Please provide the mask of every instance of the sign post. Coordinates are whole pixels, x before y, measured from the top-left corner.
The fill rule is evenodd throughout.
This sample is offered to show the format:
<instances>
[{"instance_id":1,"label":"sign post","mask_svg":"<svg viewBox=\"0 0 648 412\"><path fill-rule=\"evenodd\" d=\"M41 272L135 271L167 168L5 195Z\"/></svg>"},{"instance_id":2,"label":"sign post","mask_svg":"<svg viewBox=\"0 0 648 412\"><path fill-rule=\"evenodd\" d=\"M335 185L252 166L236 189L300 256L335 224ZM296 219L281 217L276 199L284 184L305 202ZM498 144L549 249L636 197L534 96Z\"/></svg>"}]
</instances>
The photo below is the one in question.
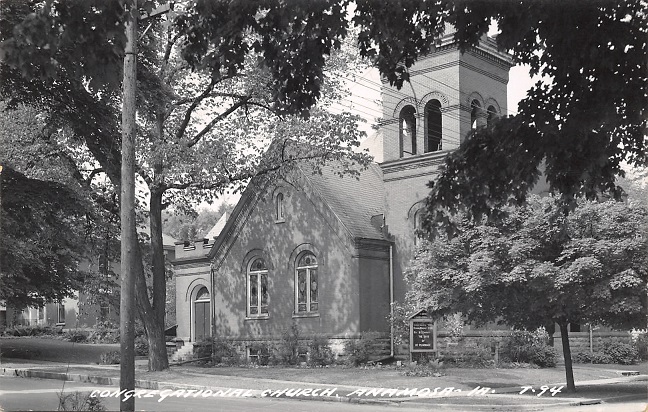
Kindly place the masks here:
<instances>
[{"instance_id":1,"label":"sign post","mask_svg":"<svg viewBox=\"0 0 648 412\"><path fill-rule=\"evenodd\" d=\"M426 310L420 310L409 318L410 336L410 362L413 362L413 353L433 353L438 354L437 341L437 336L436 323L428 315Z\"/></svg>"}]
</instances>

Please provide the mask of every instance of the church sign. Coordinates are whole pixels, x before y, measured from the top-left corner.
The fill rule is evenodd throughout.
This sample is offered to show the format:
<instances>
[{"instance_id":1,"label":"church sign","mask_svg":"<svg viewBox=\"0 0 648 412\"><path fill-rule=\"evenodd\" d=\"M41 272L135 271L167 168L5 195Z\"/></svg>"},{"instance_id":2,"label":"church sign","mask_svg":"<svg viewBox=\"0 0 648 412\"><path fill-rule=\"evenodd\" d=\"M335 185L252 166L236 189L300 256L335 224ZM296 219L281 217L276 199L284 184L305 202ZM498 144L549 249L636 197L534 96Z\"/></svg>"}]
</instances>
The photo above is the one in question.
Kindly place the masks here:
<instances>
[{"instance_id":1,"label":"church sign","mask_svg":"<svg viewBox=\"0 0 648 412\"><path fill-rule=\"evenodd\" d=\"M420 310L409 318L410 334L410 353L433 352L437 352L436 337L436 324L428 315L426 310Z\"/></svg>"}]
</instances>

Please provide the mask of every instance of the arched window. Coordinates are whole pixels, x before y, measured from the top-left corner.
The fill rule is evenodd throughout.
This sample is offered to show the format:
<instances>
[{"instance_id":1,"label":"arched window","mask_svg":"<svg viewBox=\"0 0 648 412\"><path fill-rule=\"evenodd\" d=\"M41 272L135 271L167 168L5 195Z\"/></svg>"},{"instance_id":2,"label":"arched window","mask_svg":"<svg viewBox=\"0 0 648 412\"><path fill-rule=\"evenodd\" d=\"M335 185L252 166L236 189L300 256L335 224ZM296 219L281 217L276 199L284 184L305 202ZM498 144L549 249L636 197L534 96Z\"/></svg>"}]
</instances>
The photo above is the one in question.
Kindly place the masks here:
<instances>
[{"instance_id":1,"label":"arched window","mask_svg":"<svg viewBox=\"0 0 648 412\"><path fill-rule=\"evenodd\" d=\"M426 145L425 152L434 152L442 149L442 124L441 103L435 99L428 102L425 107L426 131Z\"/></svg>"},{"instance_id":2,"label":"arched window","mask_svg":"<svg viewBox=\"0 0 648 412\"><path fill-rule=\"evenodd\" d=\"M415 111L414 107L408 105L403 108L400 113L399 118L400 149L400 157L404 157L406 155L416 155L416 128Z\"/></svg>"},{"instance_id":3,"label":"arched window","mask_svg":"<svg viewBox=\"0 0 648 412\"><path fill-rule=\"evenodd\" d=\"M284 213L284 194L282 193L278 193L276 197L276 221L278 222L282 222L285 220Z\"/></svg>"},{"instance_id":4,"label":"arched window","mask_svg":"<svg viewBox=\"0 0 648 412\"><path fill-rule=\"evenodd\" d=\"M296 313L301 313L318 312L318 296L319 286L318 282L317 261L316 257L310 252L306 252L299 256L297 261L295 279L295 291Z\"/></svg>"},{"instance_id":5,"label":"arched window","mask_svg":"<svg viewBox=\"0 0 648 412\"><path fill-rule=\"evenodd\" d=\"M487 126L490 127L492 126L493 122L497 117L497 111L493 105L489 105L487 109Z\"/></svg>"},{"instance_id":6,"label":"arched window","mask_svg":"<svg viewBox=\"0 0 648 412\"><path fill-rule=\"evenodd\" d=\"M196 294L195 302L196 301L209 301L209 292L207 288L203 286Z\"/></svg>"},{"instance_id":7,"label":"arched window","mask_svg":"<svg viewBox=\"0 0 648 412\"><path fill-rule=\"evenodd\" d=\"M265 262L263 258L257 258L252 260L248 266L247 275L247 315L250 317L263 317L268 316L268 270Z\"/></svg>"},{"instance_id":8,"label":"arched window","mask_svg":"<svg viewBox=\"0 0 648 412\"><path fill-rule=\"evenodd\" d=\"M471 103L471 129L475 129L479 126L478 121L479 116L481 112L481 106L478 100L474 99Z\"/></svg>"}]
</instances>

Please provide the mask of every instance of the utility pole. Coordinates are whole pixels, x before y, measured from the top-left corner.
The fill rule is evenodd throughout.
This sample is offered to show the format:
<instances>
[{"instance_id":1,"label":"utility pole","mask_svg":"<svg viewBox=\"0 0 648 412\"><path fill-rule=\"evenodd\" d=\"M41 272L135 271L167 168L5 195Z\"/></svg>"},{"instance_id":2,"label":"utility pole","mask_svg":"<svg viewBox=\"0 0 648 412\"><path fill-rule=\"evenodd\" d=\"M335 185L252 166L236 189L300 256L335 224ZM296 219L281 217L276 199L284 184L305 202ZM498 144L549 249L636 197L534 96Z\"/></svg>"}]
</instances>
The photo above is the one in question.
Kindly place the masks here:
<instances>
[{"instance_id":1,"label":"utility pole","mask_svg":"<svg viewBox=\"0 0 648 412\"><path fill-rule=\"evenodd\" d=\"M133 394L135 383L135 352L134 348L135 328L135 280L137 263L136 259L137 238L135 215L135 149L136 127L136 98L137 34L139 10L137 0L131 0L125 25L126 41L123 71L122 120L122 156L120 202L121 232L121 279L120 312L120 391L120 411L135 411L135 396L125 397L125 393ZM166 3L156 9L150 14L143 17L144 19L167 13L170 9L170 4Z\"/></svg>"},{"instance_id":2,"label":"utility pole","mask_svg":"<svg viewBox=\"0 0 648 412\"><path fill-rule=\"evenodd\" d=\"M134 391L135 377L135 353L134 348L135 326L135 277L137 237L135 225L135 152L136 120L136 85L137 41L137 0L131 0L126 23L126 44L123 71L122 132L122 156L120 202L121 230L121 285L120 308L120 394L120 411L135 411L135 400L134 396L127 397L123 395L129 391Z\"/></svg>"}]
</instances>

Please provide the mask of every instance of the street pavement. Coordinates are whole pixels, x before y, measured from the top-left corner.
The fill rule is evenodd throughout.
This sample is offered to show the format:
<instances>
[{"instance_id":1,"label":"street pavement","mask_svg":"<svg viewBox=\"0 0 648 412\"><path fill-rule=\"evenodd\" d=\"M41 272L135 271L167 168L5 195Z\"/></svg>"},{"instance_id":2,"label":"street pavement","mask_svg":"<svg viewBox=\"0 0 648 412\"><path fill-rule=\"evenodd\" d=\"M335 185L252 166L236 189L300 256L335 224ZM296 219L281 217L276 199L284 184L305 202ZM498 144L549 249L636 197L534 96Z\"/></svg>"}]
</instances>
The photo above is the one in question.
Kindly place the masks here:
<instances>
[{"instance_id":1,"label":"street pavement","mask_svg":"<svg viewBox=\"0 0 648 412\"><path fill-rule=\"evenodd\" d=\"M220 375L201 372L201 368L173 368L168 371L157 373L157 379L138 379L135 386L143 391L136 395L136 405L148 405L146 410L173 410L173 405L180 405L183 401L197 404L187 410L211 410L215 410L237 410L243 403L254 409L265 401L268 405L284 405L277 410L301 410L305 403L319 405L306 410L329 410L314 401L328 401L336 410L347 410L353 405L366 405L381 406L380 410L419 408L441 410L542 410L603 411L613 410L646 411L648 375L622 376L612 378L577 382L578 394L551 393L552 386L543 392L540 385L530 387L522 394L521 386L490 388L478 387L471 390L464 388L375 389L356 386L300 382L287 375L284 380L264 379ZM22 381L26 377L38 383L45 379L82 385L80 390L89 391L95 390L95 396L102 397L109 408L117 408L115 392L119 385L119 365L66 364L46 361L34 361L3 358L0 364L0 378L4 377ZM13 395L20 401L20 393L9 392L0 385L0 410L27 410L8 402ZM145 374L147 360L137 360L138 378Z\"/></svg>"}]
</instances>

